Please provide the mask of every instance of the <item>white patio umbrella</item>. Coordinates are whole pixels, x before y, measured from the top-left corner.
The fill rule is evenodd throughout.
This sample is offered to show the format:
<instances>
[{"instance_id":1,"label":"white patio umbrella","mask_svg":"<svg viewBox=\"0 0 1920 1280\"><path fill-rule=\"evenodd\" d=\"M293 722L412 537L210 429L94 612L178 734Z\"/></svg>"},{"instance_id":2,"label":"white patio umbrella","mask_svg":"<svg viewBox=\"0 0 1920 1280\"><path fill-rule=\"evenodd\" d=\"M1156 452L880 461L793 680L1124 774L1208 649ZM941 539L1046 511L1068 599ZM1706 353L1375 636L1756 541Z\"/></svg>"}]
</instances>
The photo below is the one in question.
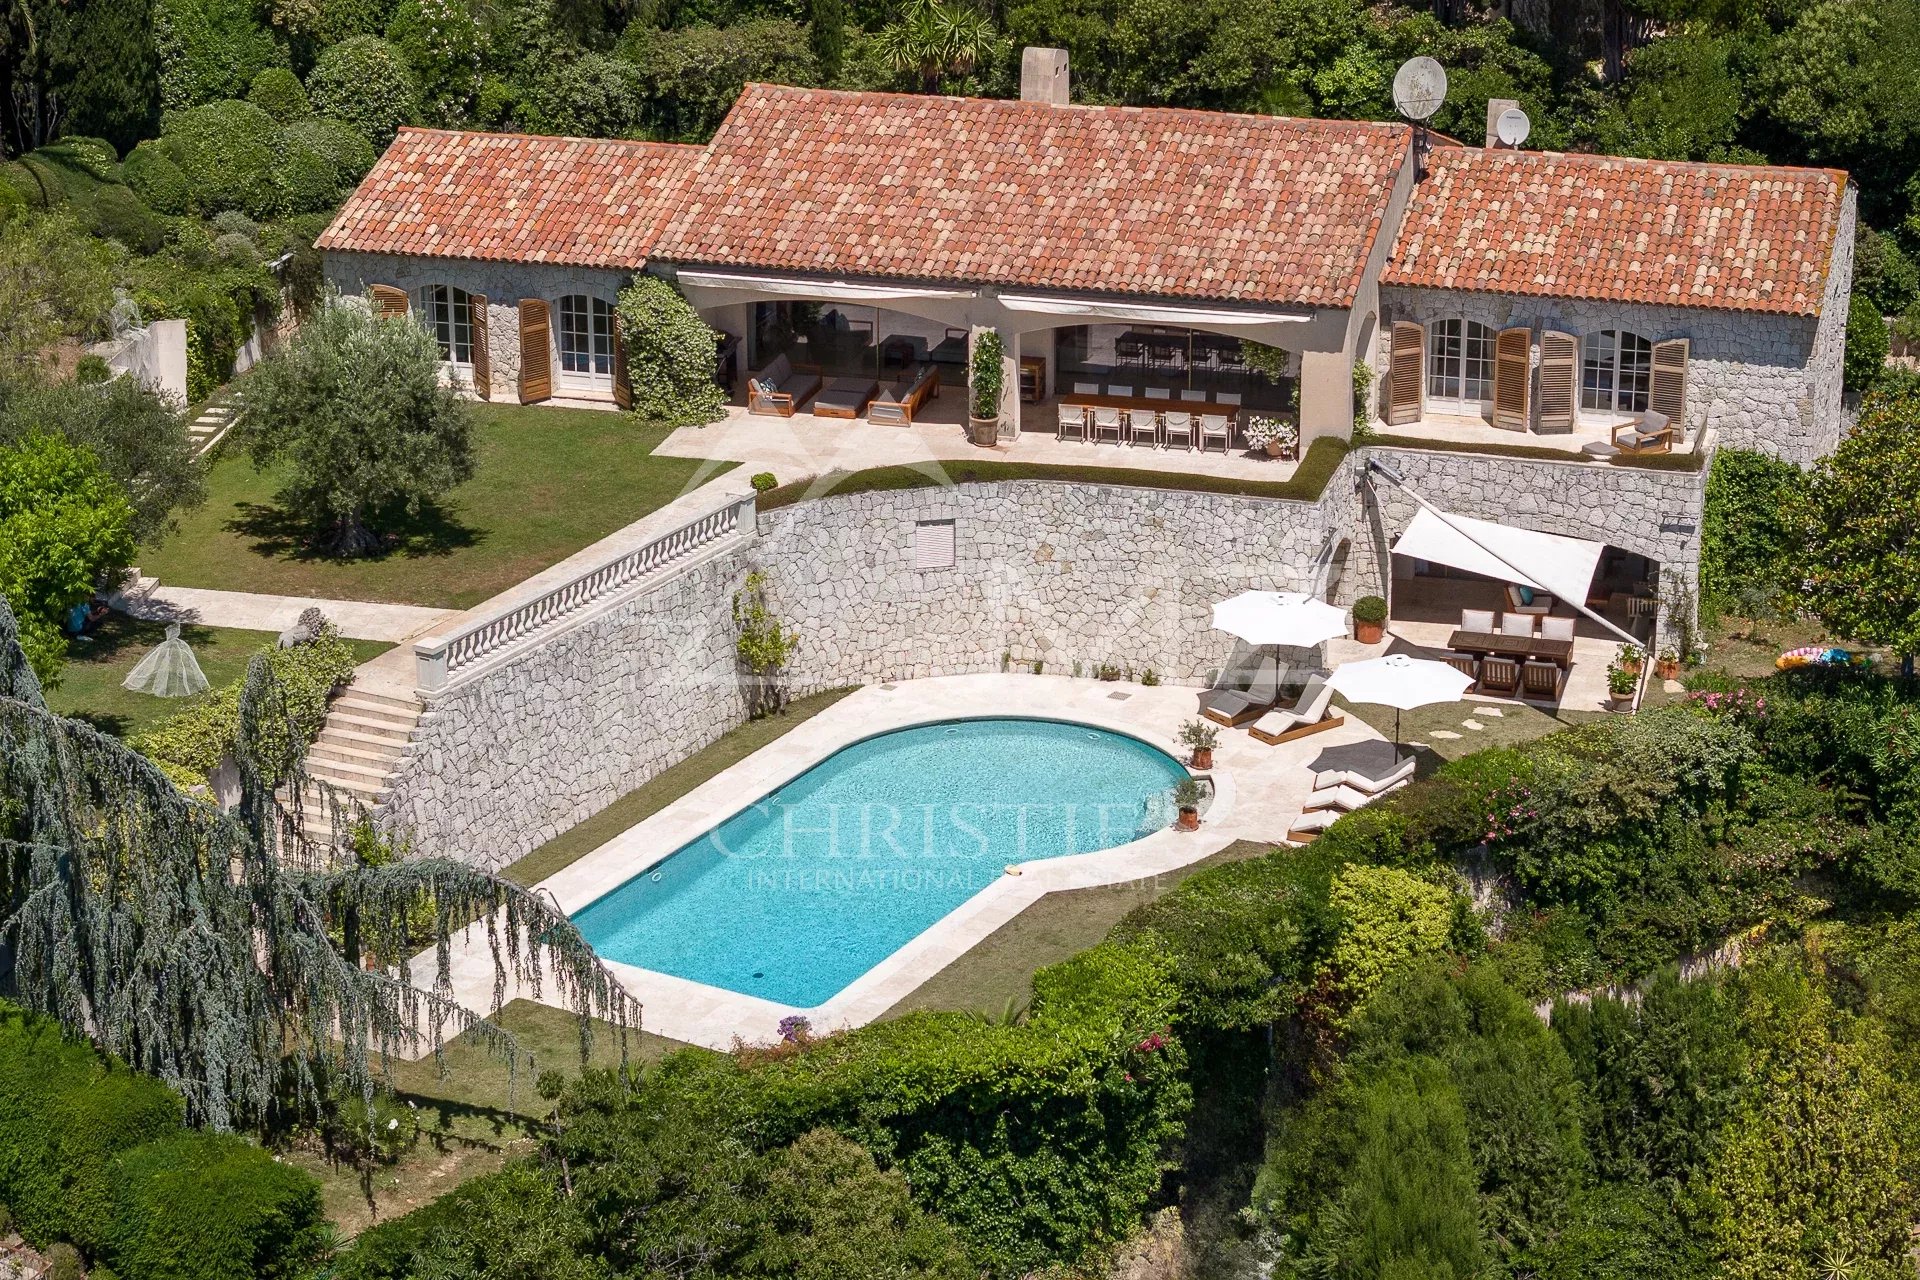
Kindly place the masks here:
<instances>
[{"instance_id":1,"label":"white patio umbrella","mask_svg":"<svg viewBox=\"0 0 1920 1280\"><path fill-rule=\"evenodd\" d=\"M1460 700L1473 679L1445 662L1413 658L1404 654L1390 654L1376 658L1340 665L1327 682L1333 691L1352 701L1393 707L1396 711L1394 739L1397 746L1400 741L1400 711L1433 704Z\"/></svg>"},{"instance_id":2,"label":"white patio umbrella","mask_svg":"<svg viewBox=\"0 0 1920 1280\"><path fill-rule=\"evenodd\" d=\"M1248 591L1212 606L1213 628L1226 631L1251 644L1309 647L1346 634L1347 627L1345 611L1308 595L1295 592Z\"/></svg>"}]
</instances>

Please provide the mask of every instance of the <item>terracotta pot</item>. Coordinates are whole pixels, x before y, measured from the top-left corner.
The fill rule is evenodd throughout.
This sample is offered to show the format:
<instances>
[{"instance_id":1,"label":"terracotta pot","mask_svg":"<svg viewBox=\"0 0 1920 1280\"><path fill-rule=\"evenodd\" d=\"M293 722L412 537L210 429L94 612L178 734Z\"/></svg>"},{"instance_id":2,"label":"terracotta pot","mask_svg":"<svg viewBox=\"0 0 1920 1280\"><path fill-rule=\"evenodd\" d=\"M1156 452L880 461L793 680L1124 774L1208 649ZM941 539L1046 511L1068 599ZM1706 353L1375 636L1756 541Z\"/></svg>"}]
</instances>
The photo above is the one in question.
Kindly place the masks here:
<instances>
[{"instance_id":1,"label":"terracotta pot","mask_svg":"<svg viewBox=\"0 0 1920 1280\"><path fill-rule=\"evenodd\" d=\"M1659 661L1656 666L1656 674L1663 680L1672 680L1678 677L1680 666L1679 661Z\"/></svg>"},{"instance_id":2,"label":"terracotta pot","mask_svg":"<svg viewBox=\"0 0 1920 1280\"><path fill-rule=\"evenodd\" d=\"M1279 459L1286 456L1287 447L1284 441L1276 439L1265 444L1265 451L1270 458Z\"/></svg>"},{"instance_id":3,"label":"terracotta pot","mask_svg":"<svg viewBox=\"0 0 1920 1280\"><path fill-rule=\"evenodd\" d=\"M1384 634L1384 624L1376 622L1363 622L1356 620L1355 625L1355 634L1358 642L1364 644L1374 644L1380 642Z\"/></svg>"},{"instance_id":4,"label":"terracotta pot","mask_svg":"<svg viewBox=\"0 0 1920 1280\"><path fill-rule=\"evenodd\" d=\"M1184 831L1196 831L1199 826L1199 816L1197 808L1180 808L1178 816L1178 829Z\"/></svg>"},{"instance_id":5,"label":"terracotta pot","mask_svg":"<svg viewBox=\"0 0 1920 1280\"><path fill-rule=\"evenodd\" d=\"M993 447L998 441L999 418L979 418L969 416L971 442L977 446L986 447Z\"/></svg>"},{"instance_id":6,"label":"terracotta pot","mask_svg":"<svg viewBox=\"0 0 1920 1280\"><path fill-rule=\"evenodd\" d=\"M1213 765L1213 748L1208 748L1194 750L1192 754L1192 766L1197 769L1210 769Z\"/></svg>"},{"instance_id":7,"label":"terracotta pot","mask_svg":"<svg viewBox=\"0 0 1920 1280\"><path fill-rule=\"evenodd\" d=\"M1615 711L1623 711L1629 709L1632 703L1632 694L1614 694L1610 693L1608 701L1611 709Z\"/></svg>"}]
</instances>

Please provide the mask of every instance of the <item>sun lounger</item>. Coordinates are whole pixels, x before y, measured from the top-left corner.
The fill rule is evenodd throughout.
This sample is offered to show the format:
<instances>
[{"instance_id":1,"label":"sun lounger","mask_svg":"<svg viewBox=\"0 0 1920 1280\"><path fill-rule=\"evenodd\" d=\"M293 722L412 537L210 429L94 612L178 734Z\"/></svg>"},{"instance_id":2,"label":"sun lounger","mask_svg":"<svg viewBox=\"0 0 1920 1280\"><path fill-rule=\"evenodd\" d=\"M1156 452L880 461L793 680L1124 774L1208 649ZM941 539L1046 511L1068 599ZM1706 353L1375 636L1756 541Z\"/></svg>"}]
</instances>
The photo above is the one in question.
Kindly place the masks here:
<instances>
[{"instance_id":1,"label":"sun lounger","mask_svg":"<svg viewBox=\"0 0 1920 1280\"><path fill-rule=\"evenodd\" d=\"M1392 770L1376 778L1354 770L1325 770L1316 774L1314 780L1314 793L1346 788L1369 795L1379 795L1412 777L1417 762L1410 756L1403 759Z\"/></svg>"},{"instance_id":2,"label":"sun lounger","mask_svg":"<svg viewBox=\"0 0 1920 1280\"><path fill-rule=\"evenodd\" d=\"M1316 675L1308 681L1293 709L1274 710L1258 718L1249 731L1254 738L1271 745L1276 745L1330 729L1344 723L1344 717L1329 711L1332 691L1324 676Z\"/></svg>"},{"instance_id":3,"label":"sun lounger","mask_svg":"<svg viewBox=\"0 0 1920 1280\"><path fill-rule=\"evenodd\" d=\"M1243 688L1215 688L1201 694L1200 711L1204 717L1229 727L1235 727L1257 717L1274 705L1279 698L1285 672L1275 658L1267 657L1262 660L1249 683Z\"/></svg>"}]
</instances>

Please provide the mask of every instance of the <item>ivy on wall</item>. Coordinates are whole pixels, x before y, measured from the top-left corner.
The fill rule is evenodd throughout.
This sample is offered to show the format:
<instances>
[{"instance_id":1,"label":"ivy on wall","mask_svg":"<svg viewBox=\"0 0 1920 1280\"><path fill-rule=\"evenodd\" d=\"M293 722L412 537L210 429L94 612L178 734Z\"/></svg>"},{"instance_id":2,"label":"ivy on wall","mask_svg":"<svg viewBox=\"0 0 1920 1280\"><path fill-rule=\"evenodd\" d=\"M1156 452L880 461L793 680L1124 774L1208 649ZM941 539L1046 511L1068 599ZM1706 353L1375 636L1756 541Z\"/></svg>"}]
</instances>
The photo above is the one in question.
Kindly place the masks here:
<instances>
[{"instance_id":1,"label":"ivy on wall","mask_svg":"<svg viewBox=\"0 0 1920 1280\"><path fill-rule=\"evenodd\" d=\"M638 415L674 426L703 424L720 418L725 394L714 379L716 352L714 332L668 281L642 274L620 293L617 307L632 395L632 408Z\"/></svg>"}]
</instances>

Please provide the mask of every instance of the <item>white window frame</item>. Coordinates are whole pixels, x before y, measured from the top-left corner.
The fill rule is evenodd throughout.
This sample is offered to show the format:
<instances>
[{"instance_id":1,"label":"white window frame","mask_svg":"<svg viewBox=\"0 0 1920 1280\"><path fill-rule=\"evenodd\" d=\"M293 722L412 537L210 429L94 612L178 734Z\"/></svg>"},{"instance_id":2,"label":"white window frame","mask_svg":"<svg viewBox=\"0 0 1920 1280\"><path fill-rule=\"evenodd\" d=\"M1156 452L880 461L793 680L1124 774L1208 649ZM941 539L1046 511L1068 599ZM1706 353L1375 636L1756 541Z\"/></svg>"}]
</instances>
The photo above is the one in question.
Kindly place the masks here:
<instances>
[{"instance_id":1,"label":"white window frame","mask_svg":"<svg viewBox=\"0 0 1920 1280\"><path fill-rule=\"evenodd\" d=\"M558 299L554 329L557 368L561 385L573 388L596 390L612 390L614 368L613 327L617 322L613 304L595 295L576 293Z\"/></svg>"},{"instance_id":2,"label":"white window frame","mask_svg":"<svg viewBox=\"0 0 1920 1280\"><path fill-rule=\"evenodd\" d=\"M1426 397L1429 410L1466 416L1487 414L1492 407L1495 352L1498 329L1457 315L1428 323L1425 367Z\"/></svg>"},{"instance_id":3,"label":"white window frame","mask_svg":"<svg viewBox=\"0 0 1920 1280\"><path fill-rule=\"evenodd\" d=\"M1606 329L1583 335L1581 343L1579 410L1584 419L1603 422L1618 422L1633 419L1646 409L1650 393L1653 343L1642 335L1623 329Z\"/></svg>"},{"instance_id":4,"label":"white window frame","mask_svg":"<svg viewBox=\"0 0 1920 1280\"><path fill-rule=\"evenodd\" d=\"M414 292L414 309L420 323L435 339L439 346L442 362L455 371L471 375L473 367L473 333L470 295L464 290L441 282L419 286Z\"/></svg>"}]
</instances>

